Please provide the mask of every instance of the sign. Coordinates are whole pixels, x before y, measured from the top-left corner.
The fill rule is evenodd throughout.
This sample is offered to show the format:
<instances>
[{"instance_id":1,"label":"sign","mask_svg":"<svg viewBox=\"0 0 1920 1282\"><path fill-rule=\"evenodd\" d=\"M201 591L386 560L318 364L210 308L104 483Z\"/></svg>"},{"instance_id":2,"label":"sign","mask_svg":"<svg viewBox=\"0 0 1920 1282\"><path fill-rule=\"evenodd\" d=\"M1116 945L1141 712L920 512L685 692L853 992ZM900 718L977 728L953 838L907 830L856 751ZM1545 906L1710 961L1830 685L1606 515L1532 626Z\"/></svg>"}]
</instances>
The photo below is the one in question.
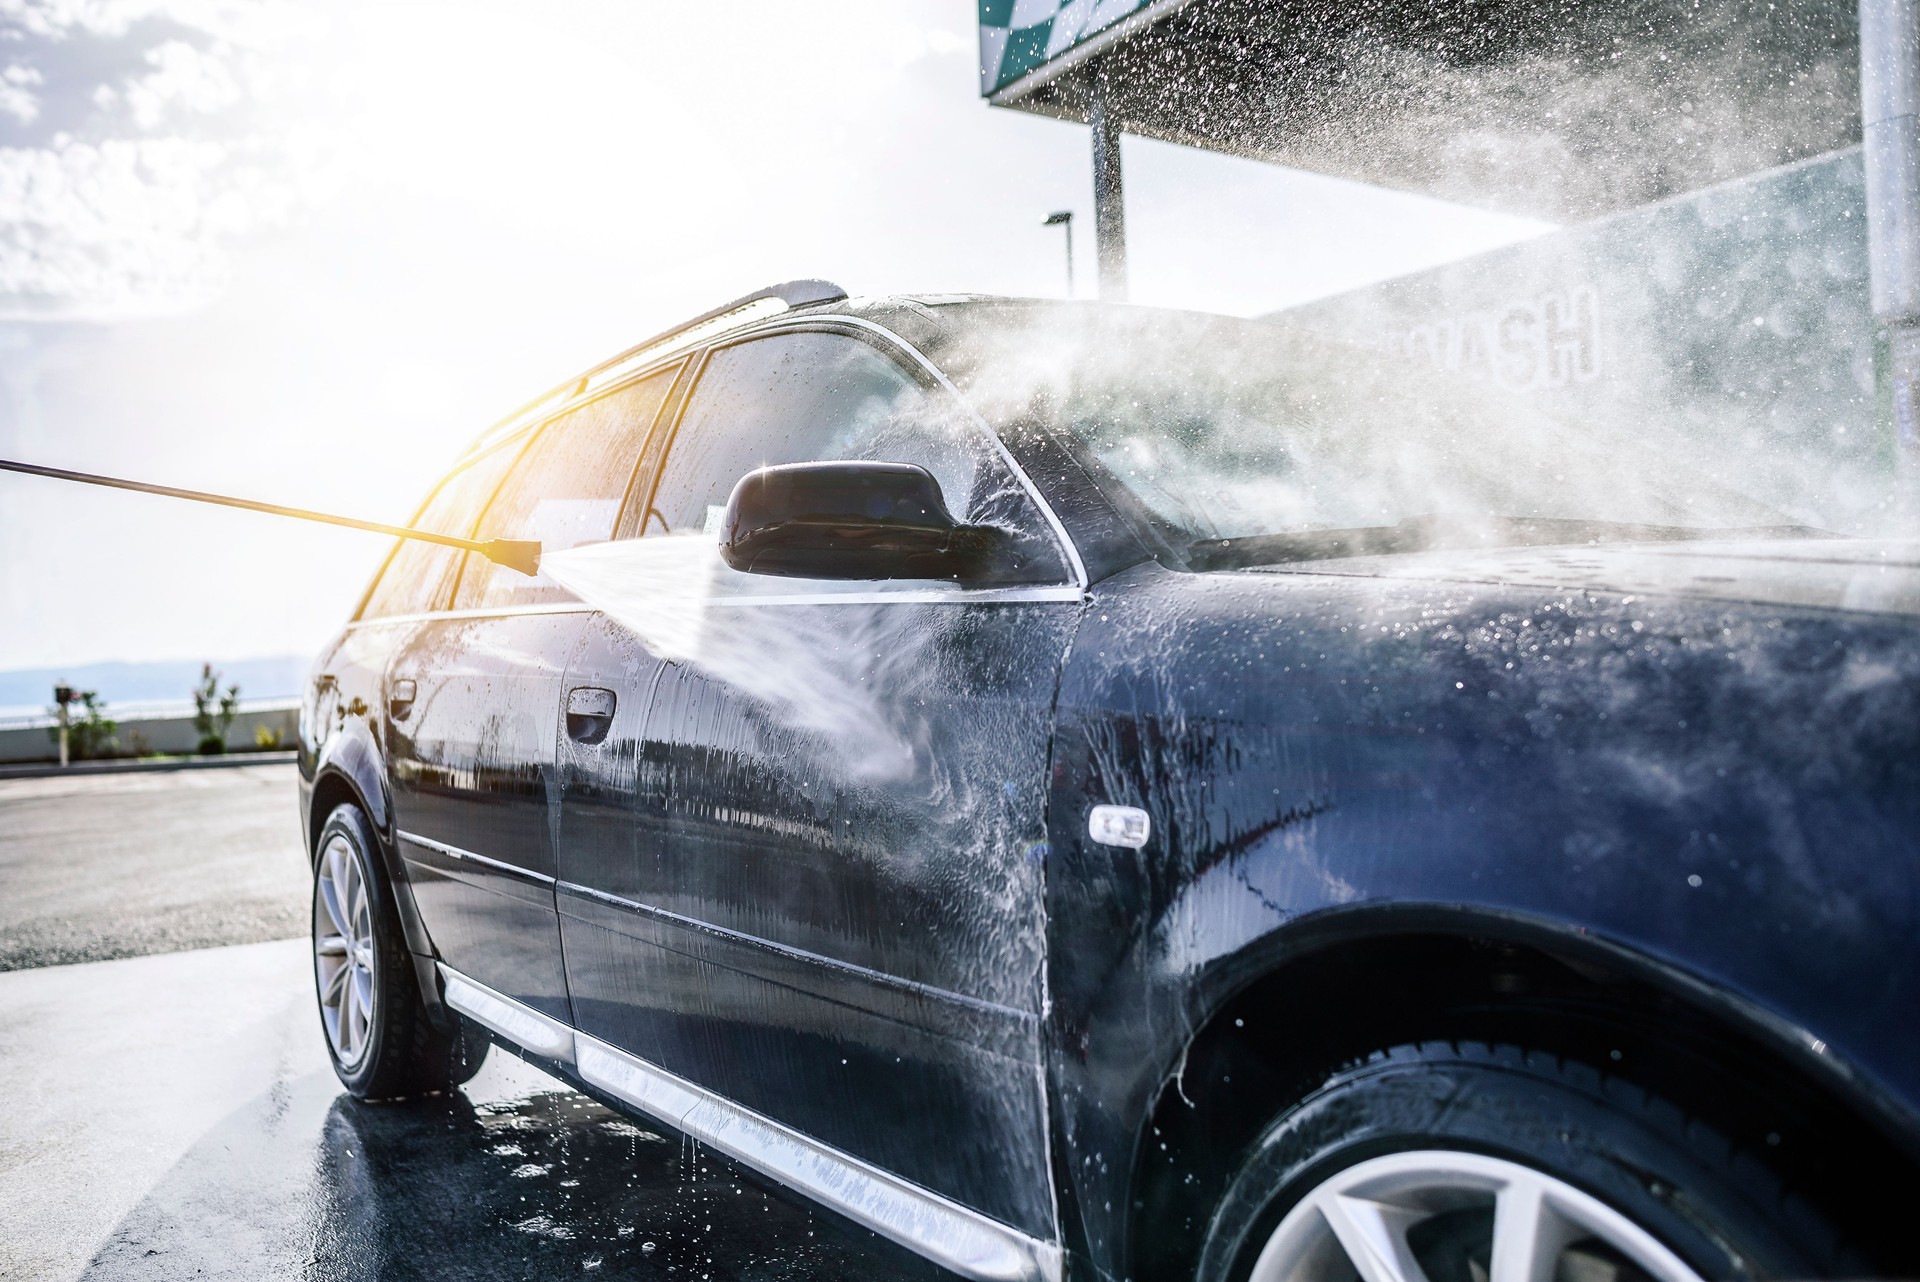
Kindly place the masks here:
<instances>
[{"instance_id":1,"label":"sign","mask_svg":"<svg viewBox=\"0 0 1920 1282\"><path fill-rule=\"evenodd\" d=\"M1265 320L1375 350L1416 378L1431 370L1489 385L1511 395L1516 418L1604 429L1608 438L1665 446L1803 523L1843 530L1873 528L1890 498L1892 425L1913 411L1890 394L1886 351L1870 311L1864 170L1858 146L1616 215L1578 224L1509 247L1273 313Z\"/></svg>"},{"instance_id":2,"label":"sign","mask_svg":"<svg viewBox=\"0 0 1920 1282\"><path fill-rule=\"evenodd\" d=\"M981 93L992 95L1032 72L1088 45L1094 38L1108 33L1119 34L1128 19L1146 20L1177 6L1178 1L1160 0L979 0Z\"/></svg>"}]
</instances>

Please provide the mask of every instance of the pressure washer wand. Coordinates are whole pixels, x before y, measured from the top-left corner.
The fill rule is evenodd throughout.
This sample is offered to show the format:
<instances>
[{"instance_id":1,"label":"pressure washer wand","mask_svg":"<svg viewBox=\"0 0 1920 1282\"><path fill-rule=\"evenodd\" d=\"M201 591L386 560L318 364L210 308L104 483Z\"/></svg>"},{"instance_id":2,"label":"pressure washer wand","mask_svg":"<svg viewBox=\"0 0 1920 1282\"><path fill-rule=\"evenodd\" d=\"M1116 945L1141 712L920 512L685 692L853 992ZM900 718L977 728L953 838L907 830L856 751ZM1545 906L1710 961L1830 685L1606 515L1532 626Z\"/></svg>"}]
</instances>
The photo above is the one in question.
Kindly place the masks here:
<instances>
[{"instance_id":1,"label":"pressure washer wand","mask_svg":"<svg viewBox=\"0 0 1920 1282\"><path fill-rule=\"evenodd\" d=\"M491 561L531 576L537 574L542 547L538 541L496 539L477 541L437 533L203 492L17 462L0 459L0 470L159 495L369 531L401 538L429 542L479 553Z\"/></svg>"}]
</instances>

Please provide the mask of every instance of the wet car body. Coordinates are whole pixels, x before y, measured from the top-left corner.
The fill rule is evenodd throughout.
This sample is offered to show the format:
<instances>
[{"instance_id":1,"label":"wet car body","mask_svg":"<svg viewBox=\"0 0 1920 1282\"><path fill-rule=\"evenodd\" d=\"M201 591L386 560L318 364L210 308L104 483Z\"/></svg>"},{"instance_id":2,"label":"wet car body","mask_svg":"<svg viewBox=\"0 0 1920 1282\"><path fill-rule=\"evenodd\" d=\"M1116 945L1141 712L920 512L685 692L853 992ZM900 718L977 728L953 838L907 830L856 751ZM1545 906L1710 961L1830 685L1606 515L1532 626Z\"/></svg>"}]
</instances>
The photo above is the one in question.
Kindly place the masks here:
<instances>
[{"instance_id":1,"label":"wet car body","mask_svg":"<svg viewBox=\"0 0 1920 1282\"><path fill-rule=\"evenodd\" d=\"M1055 578L1009 589L747 600L722 613L738 634L796 638L759 665L798 664L814 701L668 656L619 620L579 603L487 611L437 608L354 623L321 659L302 715L302 804L310 834L338 802L361 804L374 826L425 993L466 979L509 1004L481 1022L605 1098L654 1113L813 1196L850 1178L922 1199L922 1220L852 1197L828 1203L972 1276L1158 1277L1186 1267L1235 1159L1279 1102L1306 1092L1333 1066L1399 1041L1551 1034L1623 1074L1731 1074L1723 1129L1757 1145L1803 1142L1810 1172L1848 1162L1911 1180L1920 1143L1920 887L1914 851L1920 828L1920 560L1909 545L1823 539L1470 550L1189 570L1093 478L1089 463L1040 425L992 424L1063 542ZM724 335L837 334L968 383L969 303L894 300L816 304ZM657 361L664 382L614 532L632 538L707 358L704 347ZM1102 804L1143 810L1152 830L1140 848L1095 843L1087 815Z\"/></svg>"}]
</instances>

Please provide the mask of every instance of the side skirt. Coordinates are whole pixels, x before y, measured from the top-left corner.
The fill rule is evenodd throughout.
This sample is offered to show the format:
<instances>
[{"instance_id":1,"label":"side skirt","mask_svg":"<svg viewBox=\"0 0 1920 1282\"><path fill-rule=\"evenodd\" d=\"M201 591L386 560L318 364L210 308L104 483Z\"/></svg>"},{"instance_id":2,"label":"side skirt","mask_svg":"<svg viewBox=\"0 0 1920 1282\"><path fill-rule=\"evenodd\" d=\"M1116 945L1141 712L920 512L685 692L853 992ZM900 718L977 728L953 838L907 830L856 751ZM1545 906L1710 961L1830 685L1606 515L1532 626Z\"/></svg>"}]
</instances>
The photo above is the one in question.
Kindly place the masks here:
<instances>
[{"instance_id":1,"label":"side skirt","mask_svg":"<svg viewBox=\"0 0 1920 1282\"><path fill-rule=\"evenodd\" d=\"M1059 1245L1039 1240L814 1139L532 1009L440 964L447 1005L536 1055L572 1065L582 1080L944 1267L975 1282L1059 1282L1063 1261Z\"/></svg>"}]
</instances>

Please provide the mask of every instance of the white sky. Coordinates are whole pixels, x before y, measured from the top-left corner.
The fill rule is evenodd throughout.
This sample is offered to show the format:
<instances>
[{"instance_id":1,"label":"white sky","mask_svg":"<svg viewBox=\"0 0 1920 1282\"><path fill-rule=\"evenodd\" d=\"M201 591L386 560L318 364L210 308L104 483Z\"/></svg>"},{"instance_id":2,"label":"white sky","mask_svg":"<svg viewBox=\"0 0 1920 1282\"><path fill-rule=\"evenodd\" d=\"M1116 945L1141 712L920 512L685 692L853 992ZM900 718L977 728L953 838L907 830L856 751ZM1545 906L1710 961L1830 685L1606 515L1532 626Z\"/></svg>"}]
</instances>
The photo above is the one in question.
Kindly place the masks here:
<instances>
[{"instance_id":1,"label":"white sky","mask_svg":"<svg viewBox=\"0 0 1920 1282\"><path fill-rule=\"evenodd\" d=\"M774 280L820 275L859 293L957 289L1056 296L1066 287L1060 232L1039 223L1051 209L1075 209L1082 289L1093 281L1089 166L1084 128L989 108L977 97L973 0L744 0L724 7L653 0L420 0L9 0L0 7L0 456L403 521L440 468L485 423L563 377L683 317ZM0 667L313 652L343 620L386 547L371 536L0 473ZM1171 146L1128 140L1125 155L1134 301L1254 314L1492 247L1538 231L1539 224Z\"/></svg>"}]
</instances>

